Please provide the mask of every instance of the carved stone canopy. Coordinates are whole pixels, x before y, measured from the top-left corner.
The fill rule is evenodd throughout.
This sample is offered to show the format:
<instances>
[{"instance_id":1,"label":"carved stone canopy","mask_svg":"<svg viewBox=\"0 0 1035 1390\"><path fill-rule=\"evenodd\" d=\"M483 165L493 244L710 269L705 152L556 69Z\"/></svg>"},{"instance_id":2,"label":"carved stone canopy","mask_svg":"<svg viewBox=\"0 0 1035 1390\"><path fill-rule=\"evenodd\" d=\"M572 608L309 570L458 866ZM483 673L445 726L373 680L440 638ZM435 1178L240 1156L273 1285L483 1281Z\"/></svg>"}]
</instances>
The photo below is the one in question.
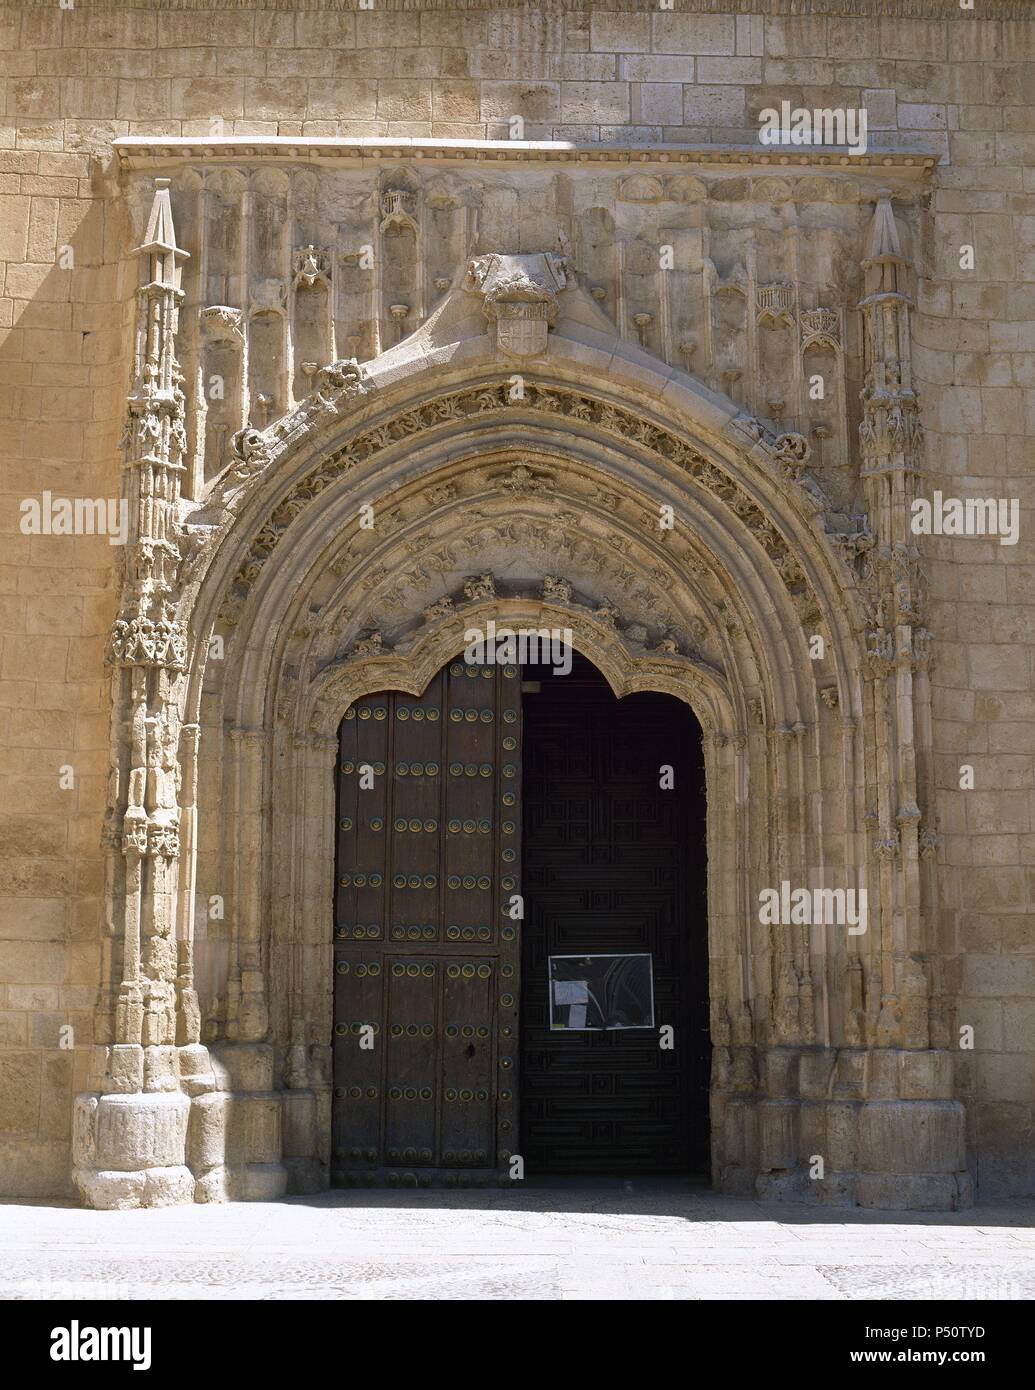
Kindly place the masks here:
<instances>
[{"instance_id":1,"label":"carved stone canopy","mask_svg":"<svg viewBox=\"0 0 1035 1390\"><path fill-rule=\"evenodd\" d=\"M222 305L213 305L200 309L199 320L202 331L206 338L215 342L232 342L239 345L244 340L242 311L232 306Z\"/></svg>"},{"instance_id":2,"label":"carved stone canopy","mask_svg":"<svg viewBox=\"0 0 1035 1390\"><path fill-rule=\"evenodd\" d=\"M566 257L548 252L514 255L494 253L473 258L469 263L465 288L483 296L483 307L487 319L496 326L496 342L500 350L510 356L521 358L539 355L545 350L548 332L556 319L559 292L568 287Z\"/></svg>"}]
</instances>

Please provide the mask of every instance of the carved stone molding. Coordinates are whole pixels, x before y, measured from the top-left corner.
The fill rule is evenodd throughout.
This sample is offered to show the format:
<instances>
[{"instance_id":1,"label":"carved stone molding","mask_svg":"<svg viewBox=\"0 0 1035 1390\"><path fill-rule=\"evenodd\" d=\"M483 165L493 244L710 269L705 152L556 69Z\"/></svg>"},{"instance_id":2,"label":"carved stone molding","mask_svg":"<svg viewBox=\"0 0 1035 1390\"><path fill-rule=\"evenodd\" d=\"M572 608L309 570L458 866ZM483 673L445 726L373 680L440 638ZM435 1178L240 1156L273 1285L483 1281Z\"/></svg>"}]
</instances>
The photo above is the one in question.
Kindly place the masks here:
<instances>
[{"instance_id":1,"label":"carved stone molding","mask_svg":"<svg viewBox=\"0 0 1035 1390\"><path fill-rule=\"evenodd\" d=\"M775 283L756 287L756 313L759 326L773 328L793 325L795 293L793 284Z\"/></svg>"},{"instance_id":2,"label":"carved stone molding","mask_svg":"<svg viewBox=\"0 0 1035 1390\"><path fill-rule=\"evenodd\" d=\"M841 316L837 310L829 308L801 309L799 317L802 345L803 350L817 343L824 343L836 349L841 348Z\"/></svg>"},{"instance_id":3,"label":"carved stone molding","mask_svg":"<svg viewBox=\"0 0 1035 1390\"><path fill-rule=\"evenodd\" d=\"M146 599L138 603L136 612L120 615L114 622L107 653L109 662L116 666L161 668L171 672L185 670L188 647L188 639L185 625L176 618L174 605L166 600L152 599L149 603Z\"/></svg>"},{"instance_id":4,"label":"carved stone molding","mask_svg":"<svg viewBox=\"0 0 1035 1390\"><path fill-rule=\"evenodd\" d=\"M381 634L370 633L352 646L345 657L320 669L298 702L296 717L311 731L330 736L349 703L363 694L390 687L418 695L443 664L465 648L467 631L494 621L498 630L505 628L571 629L573 644L599 667L618 696L642 689L664 691L693 704L702 723L712 727L728 726L732 717L729 692L722 674L706 664L670 650L650 651L621 631L616 616L605 603L603 614L585 605L562 606L537 598L495 596L469 600L462 609L426 620L406 641L391 648L377 640Z\"/></svg>"},{"instance_id":5,"label":"carved stone molding","mask_svg":"<svg viewBox=\"0 0 1035 1390\"><path fill-rule=\"evenodd\" d=\"M820 609L804 573L779 530L733 477L671 431L623 408L582 391L530 383L521 402L512 401L506 382L476 386L435 397L359 434L328 457L281 501L252 543L250 554L235 576L232 588L239 593L250 587L292 520L326 488L388 448L446 423L478 420L489 413L528 410L590 424L647 450L680 469L730 507L771 558L789 591L803 600L797 606L804 622ZM506 479L519 490L537 490L546 477L522 473L520 464Z\"/></svg>"},{"instance_id":6,"label":"carved stone molding","mask_svg":"<svg viewBox=\"0 0 1035 1390\"><path fill-rule=\"evenodd\" d=\"M270 455L270 442L263 433L250 426L232 435L230 446L231 452L241 465L233 470L237 476L245 477L259 471L269 463Z\"/></svg>"},{"instance_id":7,"label":"carved stone molding","mask_svg":"<svg viewBox=\"0 0 1035 1390\"><path fill-rule=\"evenodd\" d=\"M293 285L295 289L311 289L318 285L329 286L331 259L330 253L311 244L296 250L292 259L293 275Z\"/></svg>"},{"instance_id":8,"label":"carved stone molding","mask_svg":"<svg viewBox=\"0 0 1035 1390\"><path fill-rule=\"evenodd\" d=\"M799 482L810 458L811 450L807 439L803 435L796 433L785 433L777 437L775 445L775 453L782 469L792 481Z\"/></svg>"},{"instance_id":9,"label":"carved stone molding","mask_svg":"<svg viewBox=\"0 0 1035 1390\"><path fill-rule=\"evenodd\" d=\"M406 230L416 233L418 229L416 219L416 196L407 189L393 188L382 191L380 200L381 216L380 229L382 233L393 230Z\"/></svg>"},{"instance_id":10,"label":"carved stone molding","mask_svg":"<svg viewBox=\"0 0 1035 1390\"><path fill-rule=\"evenodd\" d=\"M419 137L306 137L302 141L286 137L126 136L111 141L121 168L127 171L176 160L191 162L210 157L255 161L311 160L314 152L377 164L393 164L403 157L461 162L476 159L489 163L580 164L590 159L604 166L626 169L632 161L666 175L674 164L746 169L781 165L787 155L750 152L717 144L697 146L653 142L650 148L619 143L528 142L516 151L514 141L466 140L458 150L457 143ZM795 198L804 202L830 198L832 192L814 185L844 186L844 154L837 150L802 146L795 148L794 160L798 165L830 170L830 177L804 176L790 184ZM875 151L851 156L854 170L877 170L884 177L920 180L937 165L937 153ZM930 18L942 17L937 0L896 0L897 4ZM871 7L874 14L886 14L888 0L853 0ZM757 0L758 8L782 12L787 0ZM694 0L693 8L714 12L714 0ZM984 0L984 5L999 8L1007 15L1009 0ZM182 8L204 8L204 0L176 0ZM389 0L389 9L395 4L413 4L413 0ZM620 8L637 8L627 0L620 0Z\"/></svg>"},{"instance_id":11,"label":"carved stone molding","mask_svg":"<svg viewBox=\"0 0 1035 1390\"><path fill-rule=\"evenodd\" d=\"M203 335L211 342L228 342L240 346L244 340L242 311L238 308L224 305L214 305L200 309L199 320Z\"/></svg>"},{"instance_id":12,"label":"carved stone molding","mask_svg":"<svg viewBox=\"0 0 1035 1390\"><path fill-rule=\"evenodd\" d=\"M545 575L543 581L541 593L544 600L556 604L567 604L572 602L573 586L566 580L557 578L551 575Z\"/></svg>"}]
</instances>

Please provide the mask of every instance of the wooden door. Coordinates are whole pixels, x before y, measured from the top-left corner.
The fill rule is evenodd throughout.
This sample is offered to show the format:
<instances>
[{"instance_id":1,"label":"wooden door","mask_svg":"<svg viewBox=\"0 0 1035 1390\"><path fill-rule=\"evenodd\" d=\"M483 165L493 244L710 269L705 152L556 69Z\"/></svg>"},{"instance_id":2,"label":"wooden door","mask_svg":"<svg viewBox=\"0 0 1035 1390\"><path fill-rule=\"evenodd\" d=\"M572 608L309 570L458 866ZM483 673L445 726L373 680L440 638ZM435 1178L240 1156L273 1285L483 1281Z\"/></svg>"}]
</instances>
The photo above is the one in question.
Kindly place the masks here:
<instances>
[{"instance_id":1,"label":"wooden door","mask_svg":"<svg viewBox=\"0 0 1035 1390\"><path fill-rule=\"evenodd\" d=\"M429 1185L434 1182L483 1185L505 1171L515 1144L520 921L511 916L511 896L520 892L521 683L517 668L467 664L457 659L438 675L420 698L394 692L365 697L349 710L341 726L334 943L334 1081L332 1115L332 1181L349 1184Z\"/></svg>"},{"instance_id":2,"label":"wooden door","mask_svg":"<svg viewBox=\"0 0 1035 1390\"><path fill-rule=\"evenodd\" d=\"M684 705L667 696L640 694L617 701L596 669L581 660L568 678L545 674L524 700L523 864L525 907L523 959L521 1145L527 1172L644 1173L707 1169L709 1066L703 769L699 728ZM655 1027L608 1032L556 1031L550 1028L548 982L550 956L649 954L653 965ZM671 765L676 785L662 790L660 769ZM672 1027L672 1050L662 1048L660 1027Z\"/></svg>"}]
</instances>

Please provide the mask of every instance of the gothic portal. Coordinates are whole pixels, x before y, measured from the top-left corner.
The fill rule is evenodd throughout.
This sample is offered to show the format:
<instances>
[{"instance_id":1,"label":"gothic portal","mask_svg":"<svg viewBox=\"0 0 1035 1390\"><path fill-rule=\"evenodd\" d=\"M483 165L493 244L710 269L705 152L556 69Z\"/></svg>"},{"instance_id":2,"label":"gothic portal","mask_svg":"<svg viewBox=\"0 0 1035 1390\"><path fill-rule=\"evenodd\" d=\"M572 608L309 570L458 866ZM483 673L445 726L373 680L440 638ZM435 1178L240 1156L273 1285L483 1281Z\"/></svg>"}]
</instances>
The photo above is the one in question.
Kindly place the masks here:
<instances>
[{"instance_id":1,"label":"gothic portal","mask_svg":"<svg viewBox=\"0 0 1035 1390\"><path fill-rule=\"evenodd\" d=\"M924 450L909 355L917 208L929 158L802 155L792 173L715 149L708 158L547 143L507 150L419 141L227 142L117 140L135 222L141 281L123 474L133 523L112 643L112 786L106 823L108 925L91 1073L76 1102L75 1183L98 1207L265 1197L342 1182L509 1181L511 1159L562 1171L706 1169L722 1191L877 1206L956 1206L970 1199L948 1044L948 985L932 943L934 822L924 570L907 521ZM569 634L578 659L571 703L518 664L476 669L463 652L487 625ZM868 897L866 924L765 920L759 894L785 886ZM659 790L662 764L698 798Z\"/></svg>"}]
</instances>

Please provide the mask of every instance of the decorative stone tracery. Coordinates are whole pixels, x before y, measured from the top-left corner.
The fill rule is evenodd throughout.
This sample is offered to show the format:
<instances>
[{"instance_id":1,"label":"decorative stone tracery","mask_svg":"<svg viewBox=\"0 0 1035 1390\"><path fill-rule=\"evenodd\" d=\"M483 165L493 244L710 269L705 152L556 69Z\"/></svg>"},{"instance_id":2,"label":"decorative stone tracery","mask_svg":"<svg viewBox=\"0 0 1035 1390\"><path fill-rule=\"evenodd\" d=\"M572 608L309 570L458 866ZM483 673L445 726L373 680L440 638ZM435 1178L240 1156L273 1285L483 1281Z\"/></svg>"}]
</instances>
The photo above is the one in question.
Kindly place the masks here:
<instances>
[{"instance_id":1,"label":"decorative stone tracery","mask_svg":"<svg viewBox=\"0 0 1035 1390\"><path fill-rule=\"evenodd\" d=\"M87 1200L100 1206L261 1196L322 1186L327 1170L330 908L335 730L351 701L382 688L419 693L477 620L567 628L617 691L666 690L694 709L706 734L715 1181L728 1191L886 1204L956 1205L968 1196L928 949L932 885L919 868L936 846L923 728L927 650L920 558L903 529L921 444L907 362L891 346L908 342L907 271L889 198L880 196L863 265L866 372L861 433L866 515L832 502L811 472L811 444L796 430L778 432L616 338L596 357L580 336L580 289L555 254L480 256L435 312L448 335L450 298L480 292L496 335L399 346L373 362L335 361L310 373L310 392L276 422L235 431L226 468L191 506L179 504L185 400L175 356L180 258L163 180L140 254L155 267L140 293L142 327L127 446L127 491L138 519L113 643L113 798L108 819L112 921L94 1072L77 1108L76 1179ZM867 888L876 907L864 938L758 924L757 891L785 879ZM788 285L759 286L755 311L773 333L793 326L799 308ZM405 188L382 191L383 232L415 235L420 202ZM800 311L802 336L839 349L844 336L827 309ZM334 269L310 244L297 263L295 293L312 291ZM535 325L500 334L510 306L541 305ZM809 1148L832 1155L822 1189L804 1177ZM650 179L625 180L622 197L650 203ZM537 359L513 394L513 355ZM201 324L234 325L205 309ZM667 505L678 525L658 525Z\"/></svg>"}]
</instances>

